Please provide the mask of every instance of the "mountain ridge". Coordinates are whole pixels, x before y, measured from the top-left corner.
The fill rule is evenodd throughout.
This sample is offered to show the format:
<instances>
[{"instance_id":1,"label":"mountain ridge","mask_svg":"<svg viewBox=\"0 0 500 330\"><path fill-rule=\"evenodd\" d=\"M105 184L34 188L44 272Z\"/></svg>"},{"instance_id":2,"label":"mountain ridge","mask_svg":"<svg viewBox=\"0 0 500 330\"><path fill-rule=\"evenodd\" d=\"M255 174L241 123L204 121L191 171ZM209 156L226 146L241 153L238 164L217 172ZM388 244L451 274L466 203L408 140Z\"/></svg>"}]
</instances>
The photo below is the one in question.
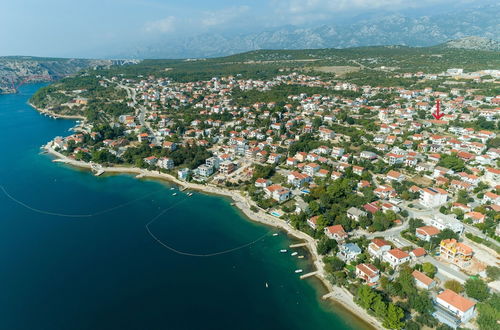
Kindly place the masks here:
<instances>
[{"instance_id":1,"label":"mountain ridge","mask_svg":"<svg viewBox=\"0 0 500 330\"><path fill-rule=\"evenodd\" d=\"M350 24L324 24L311 28L288 26L259 32L227 36L219 33L203 34L156 44L143 48L137 48L131 53L123 53L120 57L157 58L196 58L225 56L252 50L265 49L299 49L344 48L380 45L391 45L398 44L412 46L430 46L465 37L475 36L493 39L500 37L500 21L495 13L500 12L500 4L494 4L466 10L459 10L427 16L411 17L396 13L360 20Z\"/></svg>"}]
</instances>

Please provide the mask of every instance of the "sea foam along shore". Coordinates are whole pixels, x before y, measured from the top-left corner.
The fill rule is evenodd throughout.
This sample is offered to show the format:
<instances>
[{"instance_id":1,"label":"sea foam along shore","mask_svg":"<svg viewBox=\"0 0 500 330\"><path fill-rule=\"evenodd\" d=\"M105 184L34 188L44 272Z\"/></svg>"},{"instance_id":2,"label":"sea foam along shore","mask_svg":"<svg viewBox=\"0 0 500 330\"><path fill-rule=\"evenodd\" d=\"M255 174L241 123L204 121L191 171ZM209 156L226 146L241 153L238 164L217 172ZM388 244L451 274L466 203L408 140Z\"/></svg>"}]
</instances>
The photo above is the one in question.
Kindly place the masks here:
<instances>
[{"instance_id":1,"label":"sea foam along shore","mask_svg":"<svg viewBox=\"0 0 500 330\"><path fill-rule=\"evenodd\" d=\"M205 193L230 197L234 201L234 205L240 209L249 219L266 225L279 228L297 238L305 241L306 246L313 258L313 262L317 270L316 277L321 281L329 292L322 297L331 299L341 305L355 317L363 321L370 327L377 329L384 329L379 321L368 313L354 302L352 294L345 289L337 286L333 286L326 277L326 273L324 269L324 264L316 249L316 241L309 235L294 228L286 222L270 215L264 212L258 208L258 212L252 211L253 201L243 195L238 191L224 189L211 185L205 185L181 181L169 174L132 167L124 167L115 166L111 167L99 167L105 173L120 173L135 174L141 178L151 178L164 180L188 189L199 191ZM92 170L92 164L85 162L76 160L69 158L53 149L48 144L43 148L49 153L57 158L53 161L63 163L77 167Z\"/></svg>"}]
</instances>

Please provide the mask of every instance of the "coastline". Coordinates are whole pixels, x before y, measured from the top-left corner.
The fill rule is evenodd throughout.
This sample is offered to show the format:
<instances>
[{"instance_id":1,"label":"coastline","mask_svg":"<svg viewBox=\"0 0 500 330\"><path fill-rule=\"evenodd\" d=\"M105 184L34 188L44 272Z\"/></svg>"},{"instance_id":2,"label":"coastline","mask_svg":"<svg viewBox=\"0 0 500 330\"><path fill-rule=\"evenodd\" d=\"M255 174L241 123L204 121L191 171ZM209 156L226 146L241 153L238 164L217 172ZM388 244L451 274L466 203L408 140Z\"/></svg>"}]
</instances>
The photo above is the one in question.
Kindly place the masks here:
<instances>
[{"instance_id":1,"label":"coastline","mask_svg":"<svg viewBox=\"0 0 500 330\"><path fill-rule=\"evenodd\" d=\"M157 179L173 183L184 188L210 194L229 197L233 200L234 204L249 220L286 231L290 235L296 238L304 241L306 247L313 258L312 262L316 270L315 276L326 290L327 294L323 295L322 299L329 299L340 306L353 317L366 324L367 328L378 329L384 329L378 320L354 302L354 297L344 288L334 286L328 281L321 258L317 253L315 240L310 236L294 228L284 221L274 217L264 212L259 208L258 212L251 211L252 202L239 191L234 191L214 186L209 184L205 185L186 182L179 180L170 174L157 172L134 167L126 167L114 166L112 167L101 167L102 173L135 174L137 178L148 178ZM43 147L45 151L56 158L53 161L92 171L92 164L85 162L71 159L56 151L47 144Z\"/></svg>"},{"instance_id":2,"label":"coastline","mask_svg":"<svg viewBox=\"0 0 500 330\"><path fill-rule=\"evenodd\" d=\"M35 109L39 112L43 114L45 114L55 118L68 119L84 120L87 119L83 116L77 115L64 115L58 114L54 112L43 108L39 108L35 106L30 102L27 103L31 106L31 107Z\"/></svg>"}]
</instances>

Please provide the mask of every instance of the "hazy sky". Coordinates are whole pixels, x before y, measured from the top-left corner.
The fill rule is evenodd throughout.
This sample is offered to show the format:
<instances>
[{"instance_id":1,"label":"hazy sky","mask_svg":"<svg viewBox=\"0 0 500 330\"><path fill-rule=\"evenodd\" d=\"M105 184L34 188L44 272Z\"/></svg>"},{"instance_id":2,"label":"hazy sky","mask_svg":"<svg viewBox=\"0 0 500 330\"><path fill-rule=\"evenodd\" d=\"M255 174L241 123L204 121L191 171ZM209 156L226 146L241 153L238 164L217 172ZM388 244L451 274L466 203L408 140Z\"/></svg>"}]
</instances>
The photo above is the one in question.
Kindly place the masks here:
<instances>
[{"instance_id":1,"label":"hazy sky","mask_svg":"<svg viewBox=\"0 0 500 330\"><path fill-rule=\"evenodd\" d=\"M210 32L225 33L235 33L257 31L285 25L312 25L324 22L337 23L345 17L367 13L403 10L408 13L435 14L436 7L480 2L469 0L276 0L183 0L179 1L165 0L0 0L0 55L24 55L74 57L103 57L119 53L130 47L152 44L156 41Z\"/></svg>"}]
</instances>

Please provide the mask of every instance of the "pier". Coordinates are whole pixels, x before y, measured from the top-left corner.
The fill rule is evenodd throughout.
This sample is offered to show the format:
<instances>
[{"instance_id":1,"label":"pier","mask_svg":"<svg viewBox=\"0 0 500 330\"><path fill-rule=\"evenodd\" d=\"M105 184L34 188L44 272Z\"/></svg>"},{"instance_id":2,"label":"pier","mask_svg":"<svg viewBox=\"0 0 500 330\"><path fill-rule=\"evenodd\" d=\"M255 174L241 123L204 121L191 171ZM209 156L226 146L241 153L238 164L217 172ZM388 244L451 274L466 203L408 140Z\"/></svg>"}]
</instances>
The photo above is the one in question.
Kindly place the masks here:
<instances>
[{"instance_id":1,"label":"pier","mask_svg":"<svg viewBox=\"0 0 500 330\"><path fill-rule=\"evenodd\" d=\"M335 292L330 292L322 296L322 299L325 300L326 300L335 296Z\"/></svg>"},{"instance_id":2,"label":"pier","mask_svg":"<svg viewBox=\"0 0 500 330\"><path fill-rule=\"evenodd\" d=\"M295 248L307 246L308 243L296 243L298 244L293 244L288 247L292 248Z\"/></svg>"},{"instance_id":3,"label":"pier","mask_svg":"<svg viewBox=\"0 0 500 330\"><path fill-rule=\"evenodd\" d=\"M91 170L94 174L95 176L99 176L103 174L105 172L100 164L91 163Z\"/></svg>"},{"instance_id":4,"label":"pier","mask_svg":"<svg viewBox=\"0 0 500 330\"><path fill-rule=\"evenodd\" d=\"M311 272L300 276L300 279L306 279L306 278L314 276L318 274L319 272L317 271L313 271L315 272Z\"/></svg>"}]
</instances>

